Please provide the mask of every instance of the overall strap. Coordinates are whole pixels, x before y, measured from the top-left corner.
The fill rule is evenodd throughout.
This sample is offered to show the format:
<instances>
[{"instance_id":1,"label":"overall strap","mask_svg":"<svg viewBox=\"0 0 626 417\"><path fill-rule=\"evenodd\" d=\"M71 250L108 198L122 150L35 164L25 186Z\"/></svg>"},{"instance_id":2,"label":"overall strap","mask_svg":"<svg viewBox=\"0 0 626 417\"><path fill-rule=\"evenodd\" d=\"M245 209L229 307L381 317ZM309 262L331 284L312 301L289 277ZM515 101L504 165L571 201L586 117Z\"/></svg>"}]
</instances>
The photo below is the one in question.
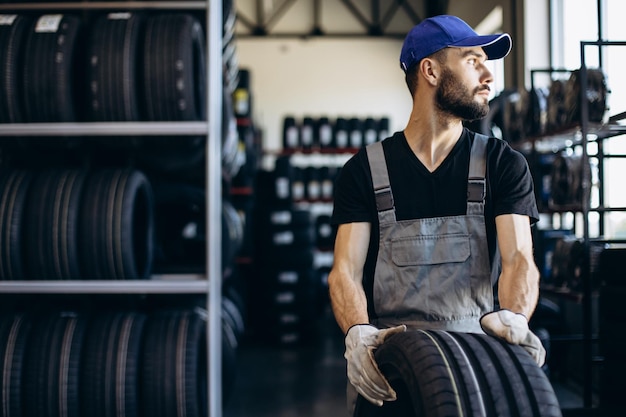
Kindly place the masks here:
<instances>
[{"instance_id":1,"label":"overall strap","mask_svg":"<svg viewBox=\"0 0 626 417\"><path fill-rule=\"evenodd\" d=\"M469 203L484 203L486 195L486 146L489 138L486 135L475 133L474 140L471 150L469 170L467 195L468 207L469 210Z\"/></svg>"},{"instance_id":2,"label":"overall strap","mask_svg":"<svg viewBox=\"0 0 626 417\"><path fill-rule=\"evenodd\" d=\"M392 193L390 183L382 142L374 142L366 147L369 164L372 177L376 203L379 219L382 223L384 217L390 221L395 222L395 207Z\"/></svg>"}]
</instances>

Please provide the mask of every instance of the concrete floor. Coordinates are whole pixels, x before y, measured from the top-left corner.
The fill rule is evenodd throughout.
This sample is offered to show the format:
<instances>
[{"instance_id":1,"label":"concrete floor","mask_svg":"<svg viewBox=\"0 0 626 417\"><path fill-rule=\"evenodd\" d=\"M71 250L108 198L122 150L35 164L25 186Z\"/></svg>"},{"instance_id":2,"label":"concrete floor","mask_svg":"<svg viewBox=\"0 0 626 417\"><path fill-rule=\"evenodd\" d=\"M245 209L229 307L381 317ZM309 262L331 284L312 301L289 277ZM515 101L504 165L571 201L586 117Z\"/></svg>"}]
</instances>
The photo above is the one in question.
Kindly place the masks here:
<instances>
[{"instance_id":1,"label":"concrete floor","mask_svg":"<svg viewBox=\"0 0 626 417\"><path fill-rule=\"evenodd\" d=\"M345 393L347 379L345 361L343 357L343 336L329 314L321 320L319 328L314 330L319 336L317 341L296 346L273 346L261 343L243 343L239 350L237 375L232 395L224 401L223 417L324 417L347 416Z\"/></svg>"},{"instance_id":2,"label":"concrete floor","mask_svg":"<svg viewBox=\"0 0 626 417\"><path fill-rule=\"evenodd\" d=\"M318 340L309 344L297 346L274 346L256 343L244 343L239 347L237 372L232 395L224 401L223 417L339 417L348 416L345 402L346 368L343 352L343 337L329 312L321 321ZM568 409L576 409L582 407L581 397L569 387L559 383L554 383L555 392L564 411L564 417L569 415L583 417L595 415L577 412L568 412Z\"/></svg>"}]
</instances>

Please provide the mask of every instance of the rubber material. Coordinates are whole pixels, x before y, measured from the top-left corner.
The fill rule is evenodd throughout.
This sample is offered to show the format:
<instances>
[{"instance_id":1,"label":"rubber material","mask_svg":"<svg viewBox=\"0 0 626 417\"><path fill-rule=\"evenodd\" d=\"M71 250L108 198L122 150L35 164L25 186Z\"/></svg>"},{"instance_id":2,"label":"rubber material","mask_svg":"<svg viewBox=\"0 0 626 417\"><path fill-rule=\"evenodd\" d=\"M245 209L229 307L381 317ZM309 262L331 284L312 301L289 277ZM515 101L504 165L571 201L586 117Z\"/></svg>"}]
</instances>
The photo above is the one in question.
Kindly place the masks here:
<instances>
[{"instance_id":1,"label":"rubber material","mask_svg":"<svg viewBox=\"0 0 626 417\"><path fill-rule=\"evenodd\" d=\"M557 399L547 377L521 347L511 345L489 336L479 334L416 330L395 335L377 350L375 356L379 366L398 395L398 399L378 408L359 396L354 416L410 416L431 417L476 416L517 417L561 417L561 412Z\"/></svg>"}]
</instances>

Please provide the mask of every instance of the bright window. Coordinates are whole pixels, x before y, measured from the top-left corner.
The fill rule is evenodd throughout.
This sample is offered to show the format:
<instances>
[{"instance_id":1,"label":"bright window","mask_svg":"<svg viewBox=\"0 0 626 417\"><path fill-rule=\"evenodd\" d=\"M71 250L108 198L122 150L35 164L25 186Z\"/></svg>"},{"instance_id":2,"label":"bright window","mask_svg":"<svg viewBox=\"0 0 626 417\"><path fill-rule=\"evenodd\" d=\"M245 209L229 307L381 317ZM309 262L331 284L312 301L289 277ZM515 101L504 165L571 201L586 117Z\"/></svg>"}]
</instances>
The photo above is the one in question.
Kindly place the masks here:
<instances>
[{"instance_id":1,"label":"bright window","mask_svg":"<svg viewBox=\"0 0 626 417\"><path fill-rule=\"evenodd\" d=\"M552 14L551 28L552 66L556 68L576 69L581 66L580 41L596 41L600 35L603 40L612 41L626 41L626 26L623 18L626 14L626 2L622 0L601 0L600 18L603 32L598 34L598 0L552 0L551 6ZM603 46L601 50L596 46L585 46L585 60L588 68L598 68L601 62L609 90L608 107L607 116L626 112L626 77L623 77L623 70L626 66L626 46ZM604 175L604 205L608 207L626 207L622 182L626 175L626 159L606 158L603 165ZM626 238L626 212L611 212L604 217L604 236L608 238ZM606 140L604 150L605 154L626 153L626 134ZM592 193L592 207L598 205L600 195ZM594 154L596 147L590 146L589 150L590 156Z\"/></svg>"}]
</instances>

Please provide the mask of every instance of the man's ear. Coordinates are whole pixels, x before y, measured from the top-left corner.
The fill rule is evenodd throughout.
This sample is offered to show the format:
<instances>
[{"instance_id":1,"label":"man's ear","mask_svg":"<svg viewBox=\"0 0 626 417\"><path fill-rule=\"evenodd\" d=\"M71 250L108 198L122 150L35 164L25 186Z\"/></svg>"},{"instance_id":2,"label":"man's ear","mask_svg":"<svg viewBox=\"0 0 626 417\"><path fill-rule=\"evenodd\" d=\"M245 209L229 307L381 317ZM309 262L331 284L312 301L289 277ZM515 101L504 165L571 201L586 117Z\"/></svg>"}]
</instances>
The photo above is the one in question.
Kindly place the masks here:
<instances>
[{"instance_id":1,"label":"man's ear","mask_svg":"<svg viewBox=\"0 0 626 417\"><path fill-rule=\"evenodd\" d=\"M433 86L436 86L438 83L441 71L441 67L438 61L434 59L430 58L423 58L419 65L419 70L423 78L429 83Z\"/></svg>"}]
</instances>

